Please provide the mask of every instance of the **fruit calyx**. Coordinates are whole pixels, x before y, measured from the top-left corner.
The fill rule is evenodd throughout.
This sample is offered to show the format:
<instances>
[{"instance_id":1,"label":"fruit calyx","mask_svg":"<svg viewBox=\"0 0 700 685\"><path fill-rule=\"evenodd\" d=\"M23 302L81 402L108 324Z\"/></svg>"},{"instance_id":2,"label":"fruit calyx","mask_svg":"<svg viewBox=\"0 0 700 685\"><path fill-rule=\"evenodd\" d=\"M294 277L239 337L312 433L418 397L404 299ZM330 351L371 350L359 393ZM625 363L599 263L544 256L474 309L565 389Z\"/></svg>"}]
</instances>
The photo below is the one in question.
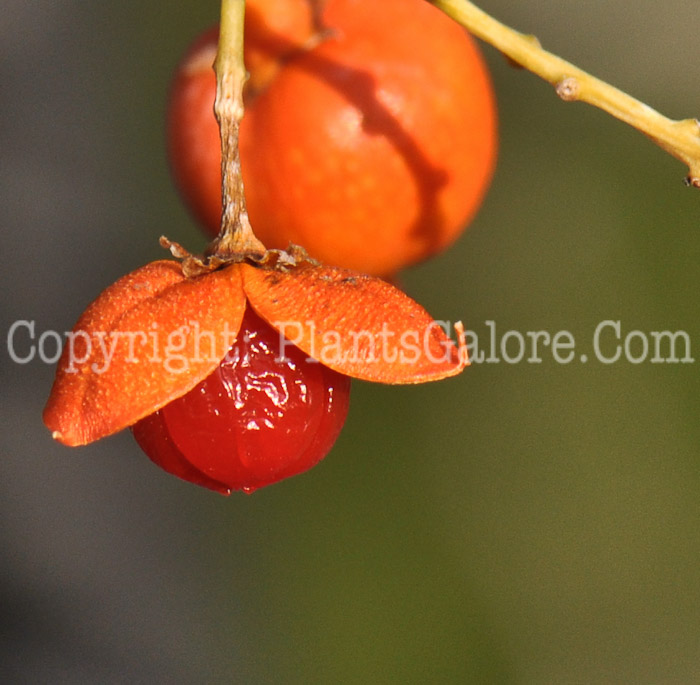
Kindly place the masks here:
<instances>
[{"instance_id":1,"label":"fruit calyx","mask_svg":"<svg viewBox=\"0 0 700 685\"><path fill-rule=\"evenodd\" d=\"M285 272L304 266L320 266L319 262L310 257L304 248L298 245L290 244L286 250L274 249L266 250L261 254L257 251L218 250L221 244L217 238L210 244L202 255L194 255L177 242L172 241L165 236L161 236L160 245L169 251L176 259L180 260L183 274L187 278L192 278L238 263L247 263L254 266L270 270Z\"/></svg>"}]
</instances>

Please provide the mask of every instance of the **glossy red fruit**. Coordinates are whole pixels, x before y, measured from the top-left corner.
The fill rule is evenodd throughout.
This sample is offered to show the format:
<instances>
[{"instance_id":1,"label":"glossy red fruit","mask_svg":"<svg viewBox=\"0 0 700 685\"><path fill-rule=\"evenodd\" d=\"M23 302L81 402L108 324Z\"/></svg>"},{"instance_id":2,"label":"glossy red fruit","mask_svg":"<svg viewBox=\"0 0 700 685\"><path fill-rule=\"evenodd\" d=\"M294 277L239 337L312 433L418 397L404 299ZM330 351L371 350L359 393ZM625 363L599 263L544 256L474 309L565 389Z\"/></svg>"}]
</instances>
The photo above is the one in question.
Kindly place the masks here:
<instances>
[{"instance_id":1,"label":"glossy red fruit","mask_svg":"<svg viewBox=\"0 0 700 685\"><path fill-rule=\"evenodd\" d=\"M493 172L497 143L495 104L488 71L473 40L454 22L424 0L328 0L322 4L321 22L328 31L320 41L303 43L304 32L312 39L310 19L297 0L248 0L246 23L246 56L253 86L246 93L246 113L241 126L240 151L249 212L256 234L268 247L283 248L290 242L303 245L317 260L385 277L445 249L459 236L480 205ZM170 102L168 143L171 164L178 187L193 212L212 235L218 231L221 207L220 142L212 110L216 83L211 66L216 48L216 34L210 32L192 48L177 71ZM288 14L290 29L282 26Z\"/></svg>"},{"instance_id":2,"label":"glossy red fruit","mask_svg":"<svg viewBox=\"0 0 700 685\"><path fill-rule=\"evenodd\" d=\"M237 339L226 357L215 371L187 393L132 426L134 436L149 457L167 471L184 479L224 493L234 490L251 491L307 470L319 462L329 451L340 433L348 410L350 379L309 358L292 344L281 345L280 335L247 307Z\"/></svg>"}]
</instances>

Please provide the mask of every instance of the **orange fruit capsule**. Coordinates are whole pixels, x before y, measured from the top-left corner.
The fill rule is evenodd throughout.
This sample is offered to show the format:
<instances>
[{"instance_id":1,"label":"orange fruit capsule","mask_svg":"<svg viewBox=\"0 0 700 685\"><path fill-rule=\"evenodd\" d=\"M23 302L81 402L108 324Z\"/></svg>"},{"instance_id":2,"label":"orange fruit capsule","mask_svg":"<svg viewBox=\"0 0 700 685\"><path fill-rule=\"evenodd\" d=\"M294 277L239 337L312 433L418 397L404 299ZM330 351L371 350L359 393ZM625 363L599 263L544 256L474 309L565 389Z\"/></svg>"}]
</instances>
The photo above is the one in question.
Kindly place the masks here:
<instances>
[{"instance_id":1,"label":"orange fruit capsule","mask_svg":"<svg viewBox=\"0 0 700 685\"><path fill-rule=\"evenodd\" d=\"M309 2L296 0L247 0L245 61L251 76L245 95L246 112L240 130L240 155L249 214L258 237L270 248L284 248L290 242L302 245L319 261L386 277L442 251L457 239L479 208L492 178L497 146L496 106L490 76L476 44L462 28L425 0L328 0L319 4L320 27L313 26ZM201 37L186 54L173 79L168 114L168 149L172 172L183 199L209 234L218 233L221 213L220 135L212 110L217 86L212 68L218 36L215 30Z\"/></svg>"},{"instance_id":2,"label":"orange fruit capsule","mask_svg":"<svg viewBox=\"0 0 700 685\"><path fill-rule=\"evenodd\" d=\"M224 493L234 489L253 490L309 468L324 456L339 433L346 412L350 378L395 384L420 383L457 374L468 364L463 335L458 348L419 304L383 280L342 269L322 266L295 252L293 258L237 262L187 277L181 264L167 260L153 262L130 273L105 290L82 314L73 331L76 343L64 351L43 417L55 439L67 445L84 445L130 426L150 457L173 474ZM201 420L207 388L235 403L226 409L214 408L210 413L248 417L235 438L227 438L228 457L212 448L199 452L182 420L194 406ZM281 447L280 435L297 446L287 454ZM274 375L279 385L256 393ZM291 423L282 421L285 412L297 416ZM306 364L310 367L298 379L294 374ZM287 399L301 388L295 401ZM291 356L295 362L282 368ZM318 399L306 402L311 393Z\"/></svg>"}]
</instances>

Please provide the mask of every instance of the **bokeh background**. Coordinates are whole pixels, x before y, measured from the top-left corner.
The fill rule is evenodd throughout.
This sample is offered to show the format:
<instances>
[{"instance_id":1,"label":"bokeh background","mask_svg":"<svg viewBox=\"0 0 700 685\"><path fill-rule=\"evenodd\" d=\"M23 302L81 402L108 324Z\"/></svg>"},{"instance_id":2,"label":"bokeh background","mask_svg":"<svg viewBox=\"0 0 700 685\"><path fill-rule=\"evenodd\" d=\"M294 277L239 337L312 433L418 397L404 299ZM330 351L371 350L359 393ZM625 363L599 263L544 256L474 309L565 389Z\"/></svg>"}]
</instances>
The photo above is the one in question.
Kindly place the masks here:
<instances>
[{"instance_id":1,"label":"bokeh background","mask_svg":"<svg viewBox=\"0 0 700 685\"><path fill-rule=\"evenodd\" d=\"M90 299L121 274L163 254L156 241L163 232L197 250L204 243L171 186L164 152L163 117L169 76L185 44L218 17L217 0L89 2L70 0L1 0L0 11L0 222L2 237L1 299L0 672L3 682L100 683L291 683L700 683L700 193L683 186L684 168L632 130L583 104L564 104L536 77L513 68L486 46L500 104L501 150L494 186L471 229L451 252L406 274L403 285L438 318L461 319L483 338L493 320L499 331L570 330L587 353L599 321L620 319L623 331L685 330L692 338L695 364L555 364L476 364L459 378L418 388L388 388L356 383L348 424L332 454L312 472L254 494L223 498L163 474L141 454L128 432L75 451L53 443L39 418L55 371L40 362L12 364L5 344L10 325L18 319L36 320L37 331L69 329ZM539 36L544 45L676 118L699 114L698 20L683 1L484 0L482 6L507 23Z\"/></svg>"}]
</instances>

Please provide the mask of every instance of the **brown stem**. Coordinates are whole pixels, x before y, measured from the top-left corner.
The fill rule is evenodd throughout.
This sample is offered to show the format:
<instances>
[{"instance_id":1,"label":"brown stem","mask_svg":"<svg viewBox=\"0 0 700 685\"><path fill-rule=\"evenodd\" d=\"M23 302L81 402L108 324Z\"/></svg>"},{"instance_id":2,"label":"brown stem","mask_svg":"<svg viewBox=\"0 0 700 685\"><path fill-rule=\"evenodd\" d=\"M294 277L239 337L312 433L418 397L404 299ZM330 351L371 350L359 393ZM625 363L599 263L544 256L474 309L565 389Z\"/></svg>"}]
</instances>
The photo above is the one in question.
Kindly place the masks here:
<instances>
[{"instance_id":1,"label":"brown stem","mask_svg":"<svg viewBox=\"0 0 700 685\"><path fill-rule=\"evenodd\" d=\"M246 208L238 142L240 125L244 113L243 90L246 79L246 73L243 56L243 44L245 0L222 0L219 42L214 68L217 79L217 91L214 110L220 128L222 159L222 192L223 206L220 233L206 250L206 256L215 256L223 259L242 256L263 256L267 250L254 234L250 224Z\"/></svg>"}]
</instances>

